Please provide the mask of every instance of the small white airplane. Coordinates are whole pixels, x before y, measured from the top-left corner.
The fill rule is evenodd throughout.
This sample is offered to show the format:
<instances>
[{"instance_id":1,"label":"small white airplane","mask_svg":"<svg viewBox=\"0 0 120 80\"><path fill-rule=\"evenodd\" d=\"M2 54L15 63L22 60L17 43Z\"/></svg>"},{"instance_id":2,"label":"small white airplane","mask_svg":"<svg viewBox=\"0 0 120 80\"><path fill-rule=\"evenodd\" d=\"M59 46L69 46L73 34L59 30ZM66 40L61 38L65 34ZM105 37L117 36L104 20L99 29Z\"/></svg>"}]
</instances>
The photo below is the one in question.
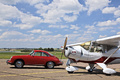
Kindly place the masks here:
<instances>
[{"instance_id":1,"label":"small white airplane","mask_svg":"<svg viewBox=\"0 0 120 80\"><path fill-rule=\"evenodd\" d=\"M116 71L112 69L108 68L107 67L108 64L119 64L120 62L120 35L116 35L116 36L107 37L107 38L98 39L95 41L91 41L83 43L78 43L69 45L65 45L67 44L67 36L64 43L64 46L62 52L61 59L63 54L68 58L66 65L67 66L66 69L68 72L68 73L72 73L77 70L78 70L78 68L73 66L70 66L71 63L75 63L80 62L88 63L90 65L86 67L86 70L88 70L88 72L93 72L95 69L95 64L99 66L103 69L103 73L107 74L111 74L109 75L116 73Z\"/></svg>"}]
</instances>

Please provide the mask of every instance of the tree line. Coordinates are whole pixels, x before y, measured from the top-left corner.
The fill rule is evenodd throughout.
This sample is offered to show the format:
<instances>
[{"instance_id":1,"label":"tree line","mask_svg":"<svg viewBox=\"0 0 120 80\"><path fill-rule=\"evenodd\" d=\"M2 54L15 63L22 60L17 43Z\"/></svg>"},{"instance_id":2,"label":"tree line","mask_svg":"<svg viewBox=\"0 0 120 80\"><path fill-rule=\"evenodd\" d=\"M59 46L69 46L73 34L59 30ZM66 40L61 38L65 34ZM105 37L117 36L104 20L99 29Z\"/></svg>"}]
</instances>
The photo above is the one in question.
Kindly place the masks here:
<instances>
[{"instance_id":1,"label":"tree line","mask_svg":"<svg viewBox=\"0 0 120 80\"><path fill-rule=\"evenodd\" d=\"M28 49L30 48L22 49L21 52L31 52L33 50L41 50L50 51L54 51L54 48L44 48L40 47L40 48Z\"/></svg>"}]
</instances>

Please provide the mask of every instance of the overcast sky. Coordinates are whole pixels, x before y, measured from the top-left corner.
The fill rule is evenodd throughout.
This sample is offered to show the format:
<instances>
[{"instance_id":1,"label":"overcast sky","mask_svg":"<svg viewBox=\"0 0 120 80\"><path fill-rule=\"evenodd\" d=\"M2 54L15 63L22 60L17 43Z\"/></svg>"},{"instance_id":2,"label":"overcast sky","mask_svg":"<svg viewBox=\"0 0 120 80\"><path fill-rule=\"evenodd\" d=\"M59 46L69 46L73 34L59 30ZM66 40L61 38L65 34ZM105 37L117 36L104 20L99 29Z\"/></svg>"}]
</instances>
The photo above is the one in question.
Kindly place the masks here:
<instances>
[{"instance_id":1,"label":"overcast sky","mask_svg":"<svg viewBox=\"0 0 120 80\"><path fill-rule=\"evenodd\" d=\"M75 43L85 42L86 41L95 40L99 38L107 37L116 35L120 35L120 0L0 0L0 48L37 48L41 47L45 48L51 47L55 48L59 48L63 45L65 37L68 36L68 44Z\"/></svg>"}]
</instances>

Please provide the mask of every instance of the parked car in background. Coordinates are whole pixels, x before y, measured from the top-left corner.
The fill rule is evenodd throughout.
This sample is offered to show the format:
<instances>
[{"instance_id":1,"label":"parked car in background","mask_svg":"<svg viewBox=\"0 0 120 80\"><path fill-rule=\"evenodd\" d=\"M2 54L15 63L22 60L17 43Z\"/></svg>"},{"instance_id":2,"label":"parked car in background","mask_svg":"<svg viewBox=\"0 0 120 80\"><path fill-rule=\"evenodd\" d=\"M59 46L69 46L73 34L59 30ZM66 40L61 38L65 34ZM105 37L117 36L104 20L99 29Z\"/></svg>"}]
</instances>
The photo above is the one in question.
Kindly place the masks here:
<instances>
[{"instance_id":1,"label":"parked car in background","mask_svg":"<svg viewBox=\"0 0 120 80\"><path fill-rule=\"evenodd\" d=\"M6 61L8 65L9 64L13 65L17 68L21 68L25 65L34 65L45 66L45 68L54 68L54 66L58 66L63 64L64 63L57 58L57 57L46 51L40 50L34 50L28 55L22 55L16 56L12 56L11 59Z\"/></svg>"}]
</instances>

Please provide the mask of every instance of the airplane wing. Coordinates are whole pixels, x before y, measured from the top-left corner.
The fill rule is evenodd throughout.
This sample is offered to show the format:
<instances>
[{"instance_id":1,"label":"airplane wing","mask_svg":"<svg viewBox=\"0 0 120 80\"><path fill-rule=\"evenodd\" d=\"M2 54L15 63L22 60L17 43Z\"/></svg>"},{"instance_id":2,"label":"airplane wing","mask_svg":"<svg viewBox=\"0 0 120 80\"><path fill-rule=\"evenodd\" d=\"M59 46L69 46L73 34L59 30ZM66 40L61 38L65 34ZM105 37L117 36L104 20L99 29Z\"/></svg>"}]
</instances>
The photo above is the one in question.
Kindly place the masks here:
<instances>
[{"instance_id":1,"label":"airplane wing","mask_svg":"<svg viewBox=\"0 0 120 80\"><path fill-rule=\"evenodd\" d=\"M115 35L117 36L113 36L100 39L97 39L95 42L99 44L102 44L114 46L119 46L120 44L120 35Z\"/></svg>"},{"instance_id":2,"label":"airplane wing","mask_svg":"<svg viewBox=\"0 0 120 80\"><path fill-rule=\"evenodd\" d=\"M76 43L74 44L66 45L67 47L70 46L79 46L84 43Z\"/></svg>"},{"instance_id":3,"label":"airplane wing","mask_svg":"<svg viewBox=\"0 0 120 80\"><path fill-rule=\"evenodd\" d=\"M87 42L76 43L74 44L66 45L67 47L70 46L84 46L85 45L90 46L91 42L92 41L89 41Z\"/></svg>"}]
</instances>

